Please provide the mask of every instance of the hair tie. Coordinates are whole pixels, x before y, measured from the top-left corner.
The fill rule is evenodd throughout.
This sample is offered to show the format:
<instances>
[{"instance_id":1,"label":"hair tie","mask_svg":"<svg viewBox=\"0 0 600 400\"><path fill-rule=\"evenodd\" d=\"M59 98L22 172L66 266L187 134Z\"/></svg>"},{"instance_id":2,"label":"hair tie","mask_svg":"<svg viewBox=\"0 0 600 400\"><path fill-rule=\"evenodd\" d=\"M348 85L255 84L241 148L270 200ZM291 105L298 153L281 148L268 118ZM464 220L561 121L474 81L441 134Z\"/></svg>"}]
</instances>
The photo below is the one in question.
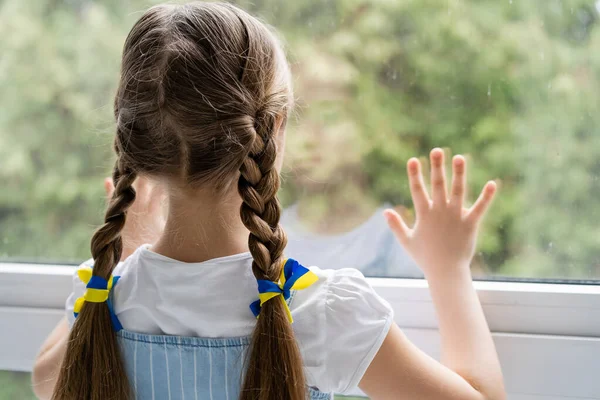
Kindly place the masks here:
<instances>
[{"instance_id":1,"label":"hair tie","mask_svg":"<svg viewBox=\"0 0 600 400\"><path fill-rule=\"evenodd\" d=\"M105 279L99 276L94 276L90 267L82 267L77 272L78 276L82 282L86 284L86 290L83 295L77 299L74 305L74 316L77 317L82 307L85 302L98 303L106 302L108 307L114 331L119 331L123 328L115 313L109 296L112 289L117 283L121 276L110 276L108 280Z\"/></svg>"},{"instance_id":2,"label":"hair tie","mask_svg":"<svg viewBox=\"0 0 600 400\"><path fill-rule=\"evenodd\" d=\"M290 258L283 261L284 264L281 272L281 276L279 282L274 282L266 280L257 280L258 284L259 300L250 304L250 308L254 315L258 318L263 304L268 301L275 298L280 298L286 311L290 323L293 323L291 312L286 300L290 298L291 290L301 290L307 288L319 280L317 275L297 262L296 260Z\"/></svg>"}]
</instances>

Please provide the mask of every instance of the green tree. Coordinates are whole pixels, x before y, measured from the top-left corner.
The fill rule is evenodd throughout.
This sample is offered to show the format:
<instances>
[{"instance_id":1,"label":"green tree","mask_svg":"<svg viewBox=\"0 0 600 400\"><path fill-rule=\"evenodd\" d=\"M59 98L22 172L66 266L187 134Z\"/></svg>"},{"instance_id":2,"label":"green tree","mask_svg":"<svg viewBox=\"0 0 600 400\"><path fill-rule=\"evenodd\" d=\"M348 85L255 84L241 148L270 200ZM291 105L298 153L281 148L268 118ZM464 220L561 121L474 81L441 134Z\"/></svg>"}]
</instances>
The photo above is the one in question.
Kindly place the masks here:
<instances>
[{"instance_id":1,"label":"green tree","mask_svg":"<svg viewBox=\"0 0 600 400\"><path fill-rule=\"evenodd\" d=\"M354 0L253 1L241 0L237 3L271 23L281 32L291 56L298 101L297 116L290 126L288 160L282 197L287 205L304 196L315 181L327 183L327 190L365 205L388 203L411 205L403 167L409 156L426 154L433 145L470 155L473 194L491 177L501 178L501 194L482 232L478 266L488 273L538 277L600 277L600 253L598 217L600 182L598 115L600 68L598 14L589 0L542 1ZM111 161L112 99L117 81L121 46L129 29L142 10L157 1L79 0L6 0L0 3L0 160L0 185L0 257L9 259L77 261L89 256L88 241L101 216L104 202L101 180L109 171ZM337 205L323 197L313 204L315 218Z\"/></svg>"}]
</instances>

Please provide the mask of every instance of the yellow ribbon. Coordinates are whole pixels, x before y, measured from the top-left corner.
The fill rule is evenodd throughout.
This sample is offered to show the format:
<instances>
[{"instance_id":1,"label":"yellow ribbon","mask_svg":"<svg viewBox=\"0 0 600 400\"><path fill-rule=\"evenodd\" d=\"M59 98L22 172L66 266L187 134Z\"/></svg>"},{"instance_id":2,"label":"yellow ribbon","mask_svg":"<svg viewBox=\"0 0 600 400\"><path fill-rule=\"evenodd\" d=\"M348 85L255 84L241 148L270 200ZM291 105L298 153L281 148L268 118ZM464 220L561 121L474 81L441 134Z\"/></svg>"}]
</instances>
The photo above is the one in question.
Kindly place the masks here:
<instances>
[{"instance_id":1,"label":"yellow ribbon","mask_svg":"<svg viewBox=\"0 0 600 400\"><path fill-rule=\"evenodd\" d=\"M290 291L306 289L313 284L318 281L317 275L301 265L296 261L292 259L287 259L283 261L283 265L279 282L272 282L264 280L258 280L259 300L255 302L250 306L252 311L258 318L262 305L266 302L278 296L283 304L290 323L293 323L292 315L286 300L290 297Z\"/></svg>"},{"instance_id":2,"label":"yellow ribbon","mask_svg":"<svg viewBox=\"0 0 600 400\"><path fill-rule=\"evenodd\" d=\"M85 302L101 303L107 301L111 289L112 289L114 277L111 275L109 279L106 282L106 289L94 288L90 288L86 287L86 291L84 293L82 297L77 298L74 305L74 313L77 314L79 313L82 307ZM86 267L78 269L77 274L81 281L87 285L90 281L92 277L92 268Z\"/></svg>"}]
</instances>

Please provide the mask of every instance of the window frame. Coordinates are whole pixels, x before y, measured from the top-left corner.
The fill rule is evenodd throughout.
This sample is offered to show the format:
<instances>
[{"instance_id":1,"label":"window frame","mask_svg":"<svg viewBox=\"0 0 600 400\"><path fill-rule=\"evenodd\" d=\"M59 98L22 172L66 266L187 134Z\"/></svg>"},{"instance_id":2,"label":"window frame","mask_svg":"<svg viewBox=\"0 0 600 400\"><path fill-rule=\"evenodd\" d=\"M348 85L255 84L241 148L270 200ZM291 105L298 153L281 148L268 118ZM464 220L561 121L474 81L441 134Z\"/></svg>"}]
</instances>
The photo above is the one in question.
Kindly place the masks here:
<instances>
[{"instance_id":1,"label":"window frame","mask_svg":"<svg viewBox=\"0 0 600 400\"><path fill-rule=\"evenodd\" d=\"M600 381L597 377L600 360L600 285L489 281L475 281L474 283L497 346L511 400L600 399ZM0 359L0 370L30 371L36 352L48 333L64 315L64 303L67 295L71 292L74 266L18 263L0 263ZM422 279L369 278L370 285L394 307L396 322L413 342L427 353L439 359L440 350L437 320L426 281Z\"/></svg>"}]
</instances>

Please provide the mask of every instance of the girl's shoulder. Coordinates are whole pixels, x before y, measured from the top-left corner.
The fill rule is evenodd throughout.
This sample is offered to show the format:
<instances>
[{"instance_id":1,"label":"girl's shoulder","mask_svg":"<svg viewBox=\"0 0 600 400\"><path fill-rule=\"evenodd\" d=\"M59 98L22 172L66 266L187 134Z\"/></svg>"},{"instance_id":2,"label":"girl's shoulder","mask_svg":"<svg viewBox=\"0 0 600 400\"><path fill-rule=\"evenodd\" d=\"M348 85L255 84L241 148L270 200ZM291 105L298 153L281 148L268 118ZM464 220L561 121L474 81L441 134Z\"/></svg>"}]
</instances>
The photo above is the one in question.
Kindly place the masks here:
<instances>
[{"instance_id":1,"label":"girl's shoulder","mask_svg":"<svg viewBox=\"0 0 600 400\"><path fill-rule=\"evenodd\" d=\"M295 332L303 353L304 361L310 374L318 378L316 383L320 390L344 393L356 387L381 346L393 322L393 310L387 301L380 297L361 272L353 268L331 269L323 269L316 267L308 268L319 277L318 281L307 289L295 292L291 303Z\"/></svg>"},{"instance_id":2,"label":"girl's shoulder","mask_svg":"<svg viewBox=\"0 0 600 400\"><path fill-rule=\"evenodd\" d=\"M368 367L377 353L393 322L393 311L390 305L380 297L360 271L352 268L332 269L308 267L319 279L306 289L294 291L289 301L294 321L293 327L304 361L308 383L322 391L344 393L357 386ZM153 264L144 259L142 250L136 252L114 269L113 276L123 276L116 288L115 299L115 309L126 329L128 324L136 331L152 333L154 329L142 327L151 312L152 321L159 321L161 326L171 326L174 334L190 336L189 332L202 337L212 337L250 335L255 322L248 305L257 298L256 282L251 272L251 257L222 260L218 267L204 270L208 275L201 275L193 279L176 279L169 275L169 284L161 288L167 291L158 296L153 292L141 291L151 297L152 301L131 294L144 285L137 284L143 271L150 273L171 273L172 269L164 268L166 260L154 260L158 268L150 268ZM203 296L204 300L198 298L203 294L193 282L204 282L218 280L224 285L228 282L237 282L239 286L224 292L237 294L233 297L224 299L220 296ZM85 286L74 273L73 292L65 304L70 325L74 322L73 308L75 299L83 295ZM172 327L173 320L180 315L187 325ZM127 307L129 314L119 314L119 309L126 300L131 307ZM144 305L143 319L131 314ZM158 308L171 311L164 318L158 312ZM93 260L88 260L79 267L93 267ZM156 298L162 298L162 307L155 307ZM230 279L234 271L240 271L236 279ZM189 274L197 269L181 268ZM212 285L202 287L210 293ZM185 289L192 284L194 290ZM207 304L214 299L215 304ZM144 275L144 282L149 282Z\"/></svg>"},{"instance_id":3,"label":"girl's shoulder","mask_svg":"<svg viewBox=\"0 0 600 400\"><path fill-rule=\"evenodd\" d=\"M308 267L319 279L315 284L307 289L301 291L297 291L294 296L293 303L296 306L311 302L321 302L328 313L342 311L350 307L356 307L361 308L368 307L372 308L379 313L388 314L393 312L388 302L381 297L373 288L366 277L359 270L354 268L324 269L314 266Z\"/></svg>"},{"instance_id":4,"label":"girl's shoulder","mask_svg":"<svg viewBox=\"0 0 600 400\"><path fill-rule=\"evenodd\" d=\"M72 292L67 299L65 303L66 316L70 326L72 326L75 320L74 311L75 302L80 297L84 295L86 289L86 285L79 276L78 272L80 269L93 268L94 266L94 260L90 258L79 265L75 270L72 276ZM112 274L115 277L121 277L135 260L138 256L140 248L124 261L119 262L115 267Z\"/></svg>"}]
</instances>

